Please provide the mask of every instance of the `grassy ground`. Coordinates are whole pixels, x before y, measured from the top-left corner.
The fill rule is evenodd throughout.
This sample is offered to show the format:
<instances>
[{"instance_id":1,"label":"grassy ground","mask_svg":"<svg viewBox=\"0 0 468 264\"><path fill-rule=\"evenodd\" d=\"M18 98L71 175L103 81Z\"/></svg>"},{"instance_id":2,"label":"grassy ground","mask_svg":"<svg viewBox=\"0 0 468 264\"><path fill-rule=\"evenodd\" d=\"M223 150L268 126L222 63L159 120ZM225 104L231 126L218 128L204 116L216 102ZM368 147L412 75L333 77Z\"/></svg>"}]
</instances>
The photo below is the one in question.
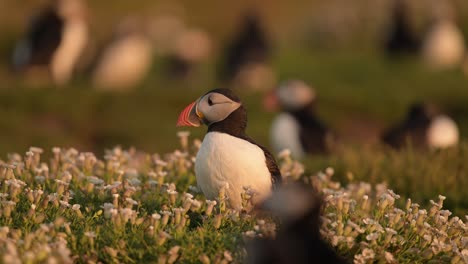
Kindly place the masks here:
<instances>
[{"instance_id":1,"label":"grassy ground","mask_svg":"<svg viewBox=\"0 0 468 264\"><path fill-rule=\"evenodd\" d=\"M222 190L215 201L210 201L189 187L196 184L193 169L193 158L198 148L191 146L188 152L178 150L161 156L147 154L133 150L114 149L106 152L105 159L100 159L90 152L80 153L73 149L55 149L47 163L40 149L34 148L24 156L10 156L0 171L0 255L3 263L13 263L19 260L26 263L52 262L57 263L231 263L242 263L246 255L245 244L252 239L273 236L282 226L267 215L228 209ZM401 197L382 185L374 185L356 180L342 186L332 179L333 171L327 168L326 173L304 174L295 168L302 166L284 155L279 162L285 184L296 181L302 181L315 186L319 192L323 192L325 199L321 232L338 253L351 261L362 263L385 260L389 263L426 263L431 260L437 263L461 263L467 258L463 238L467 235L466 220L451 216L449 211L445 210L443 196L434 196L430 205L421 205ZM250 199L244 195L245 209L251 208Z\"/></svg>"},{"instance_id":2,"label":"grassy ground","mask_svg":"<svg viewBox=\"0 0 468 264\"><path fill-rule=\"evenodd\" d=\"M332 165L335 169L334 180L338 180L343 188L332 182L322 183L326 189L332 189L338 197L352 198L351 203L361 205L363 201L357 185L384 183L402 196L395 205L404 208L405 199L410 198L429 210L439 194L447 196L444 206L460 217L468 213L468 170L466 163L468 156L468 79L459 71L433 72L424 68L414 57L391 62L375 52L376 30L381 20L374 25L366 10L363 23L371 35L360 39L361 34L352 34L364 43L346 45L347 50L324 49L313 51L296 43L299 35L305 32L301 25L322 12L317 1L299 1L294 5L281 1L268 2L269 9L262 1L256 1L256 6L261 7L268 28L279 43L273 63L280 80L299 78L309 82L319 93L319 116L337 132L343 143L339 152L326 156L313 156L304 160L307 176ZM136 193L127 192L133 186L119 186L105 190L89 187L89 179L80 177L81 173L99 176L107 186L120 179L117 174L97 166L91 170L78 162L78 170L72 170L73 180L63 185L75 194L70 204L46 201L45 195L31 201L27 192L40 189L51 195L59 190L60 183L54 180L64 176L50 167L52 176L43 183L32 177L44 171L32 169L15 173L15 177L25 182L27 186L18 183L24 192L18 195L15 188L7 186L5 171L0 170L0 188L15 204L8 202L4 196L0 197L0 225L10 227L0 229L0 240L0 251L4 257L21 258L26 262L36 256L38 262L54 256L59 262L71 259L82 262L98 260L108 262L154 261L158 258L177 259L182 262L202 261L198 256L207 256L214 263L228 260L230 255L237 261L243 257L243 232L252 231L258 223L253 219L223 211L218 204L212 216L206 217L207 203L199 193L195 198L202 202L202 207L183 211L188 220L183 227L173 214L166 226L156 226L157 215L184 205L186 197L182 195L195 180L192 170L180 172L176 167L164 169L169 174L163 181L166 185L154 185L148 171L156 168L146 160L137 170L141 186L135 181ZM23 155L32 145L49 150L54 146L74 147L82 151L94 151L99 158L106 150L118 144L126 148L132 146L148 153L173 151L178 145L175 123L180 110L207 90L220 86L213 78L217 63L211 62L201 67L192 80L170 81L164 75L161 63L157 61L146 81L134 91L116 94L94 91L83 76L63 89L54 89L47 81L29 80L10 75L4 61L0 65L0 158L5 161L13 151ZM415 205L404 213L406 220L396 224L399 244L385 245L384 233L375 243L366 240L376 227L363 225L363 217L374 218L384 226L389 224L378 208L380 204L376 189L366 190L373 201L368 209L355 208L352 214L337 211L333 198L327 206L330 222L324 227L328 238L340 252L350 259L364 255L364 249L353 242L367 241L380 260L389 252L402 263L427 262L431 257L440 262L457 256L448 248L434 248L426 243L424 236L439 228L440 219L416 213ZM423 100L432 101L454 117L460 126L463 141L459 147L443 151L418 152L411 149L396 152L382 146L376 141L382 130L401 119L410 103ZM235 26L235 19L249 3L205 1L206 5L188 2L186 20L190 23L205 27L221 39L225 39ZM0 3L0 28L3 32L0 43L0 57L6 60L16 37L25 24L26 8L33 2ZM159 0L137 6L117 0L110 12L107 4L92 2L93 17L101 20L92 27L100 40L106 38L105 31L130 9L147 14L160 10ZM261 106L262 95L239 92L249 111L249 134L260 143L269 146L268 129L274 114L265 112ZM333 217L341 216L367 228L365 233L352 238L351 244L343 241ZM104 203L114 203L114 192L119 193L117 215L112 219L105 215ZM178 198L173 202L166 191L170 183L177 183ZM436 228L429 232L420 224L406 228L420 218ZM128 210L123 207L129 207L139 216L131 216L128 223L121 224ZM203 129L189 129L193 137L203 137ZM460 236L455 227L449 235L456 240ZM42 157L44 162L54 155L47 151ZM6 242L17 240L27 241L13 246ZM139 205L132 205L126 198L133 198ZM131 169L125 179L135 178ZM461 19L468 30L466 14ZM15 209L11 216L6 215L11 206ZM124 162L122 169L134 167ZM63 164L63 171L70 169L69 164ZM350 223L340 219L343 228ZM233 12L218 12L226 7ZM66 192L58 199L67 200ZM32 210L31 204L37 204L37 209ZM359 1L364 6L369 1Z\"/></svg>"},{"instance_id":3,"label":"grassy ground","mask_svg":"<svg viewBox=\"0 0 468 264\"><path fill-rule=\"evenodd\" d=\"M338 177L346 182L346 173L351 172L359 179L375 183L384 181L403 195L411 194L419 202L426 202L435 195L442 193L448 196L447 205L458 212L466 212L468 198L463 190L468 188L466 177L468 171L463 164L467 157L465 147L453 150L432 153L396 152L383 148L376 143L379 134L384 128L401 119L410 103L419 100L428 100L436 103L453 116L460 126L463 139L468 138L468 100L467 79L458 71L432 72L425 69L416 61L410 59L399 62L391 62L370 53L329 52L315 53L304 51L281 50L274 62L281 80L293 77L304 79L313 85L319 94L319 114L341 137L344 145L341 151L330 156L314 156L306 160L309 171L317 171L329 165L336 167ZM38 146L48 149L54 146L75 147L81 150L102 153L103 149L118 145L125 147L133 146L148 152L164 152L172 150L177 143L175 122L181 109L205 91L218 86L211 76L215 68L214 64L204 66L194 79L185 81L172 81L165 79L157 62L147 81L137 90L122 94L103 93L94 90L84 81L78 81L63 89L27 89L32 84L25 80L19 86L12 77L6 83L9 87L0 90L0 127L2 134L0 141L0 153L23 152L30 146ZM260 143L268 146L268 129L274 114L263 111L261 104L261 94L250 94L239 91L249 111L249 123L248 132ZM203 129L189 129L195 137L203 137Z\"/></svg>"}]
</instances>

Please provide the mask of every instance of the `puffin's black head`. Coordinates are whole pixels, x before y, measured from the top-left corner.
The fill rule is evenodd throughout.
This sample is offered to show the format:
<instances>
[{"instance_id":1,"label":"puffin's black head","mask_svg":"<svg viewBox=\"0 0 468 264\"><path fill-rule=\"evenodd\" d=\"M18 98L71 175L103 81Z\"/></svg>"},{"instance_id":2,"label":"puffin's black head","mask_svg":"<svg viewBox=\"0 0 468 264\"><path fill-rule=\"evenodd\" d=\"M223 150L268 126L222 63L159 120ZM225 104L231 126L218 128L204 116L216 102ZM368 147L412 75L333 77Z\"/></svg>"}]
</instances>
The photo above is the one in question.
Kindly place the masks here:
<instances>
[{"instance_id":1,"label":"puffin's black head","mask_svg":"<svg viewBox=\"0 0 468 264\"><path fill-rule=\"evenodd\" d=\"M436 111L434 107L430 104L426 103L416 103L412 105L411 105L409 109L407 117L408 121L425 121L429 120L434 117Z\"/></svg>"},{"instance_id":2,"label":"puffin's black head","mask_svg":"<svg viewBox=\"0 0 468 264\"><path fill-rule=\"evenodd\" d=\"M241 108L242 104L239 98L229 89L215 89L208 92L186 107L181 113L177 122L177 126L192 126L199 127L202 123L208 126L222 121L229 117L232 113Z\"/></svg>"}]
</instances>

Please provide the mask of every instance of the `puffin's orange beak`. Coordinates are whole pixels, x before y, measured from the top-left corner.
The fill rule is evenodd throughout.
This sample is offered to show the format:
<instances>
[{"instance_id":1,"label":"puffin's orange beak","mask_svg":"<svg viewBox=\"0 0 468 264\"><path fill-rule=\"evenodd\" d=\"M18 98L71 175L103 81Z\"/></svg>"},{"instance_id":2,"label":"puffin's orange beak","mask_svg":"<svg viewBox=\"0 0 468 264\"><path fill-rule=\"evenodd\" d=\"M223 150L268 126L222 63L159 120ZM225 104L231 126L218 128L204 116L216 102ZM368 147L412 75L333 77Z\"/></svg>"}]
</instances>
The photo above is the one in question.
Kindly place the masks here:
<instances>
[{"instance_id":1,"label":"puffin's orange beak","mask_svg":"<svg viewBox=\"0 0 468 264\"><path fill-rule=\"evenodd\" d=\"M263 101L263 105L266 111L273 112L273 111L277 111L279 108L279 101L275 91L273 90L264 96Z\"/></svg>"},{"instance_id":2,"label":"puffin's orange beak","mask_svg":"<svg viewBox=\"0 0 468 264\"><path fill-rule=\"evenodd\" d=\"M201 125L201 122L199 117L197 114L196 109L196 105L197 101L195 101L187 106L180 114L178 118L176 126L178 127L183 126L190 126L197 127Z\"/></svg>"}]
</instances>

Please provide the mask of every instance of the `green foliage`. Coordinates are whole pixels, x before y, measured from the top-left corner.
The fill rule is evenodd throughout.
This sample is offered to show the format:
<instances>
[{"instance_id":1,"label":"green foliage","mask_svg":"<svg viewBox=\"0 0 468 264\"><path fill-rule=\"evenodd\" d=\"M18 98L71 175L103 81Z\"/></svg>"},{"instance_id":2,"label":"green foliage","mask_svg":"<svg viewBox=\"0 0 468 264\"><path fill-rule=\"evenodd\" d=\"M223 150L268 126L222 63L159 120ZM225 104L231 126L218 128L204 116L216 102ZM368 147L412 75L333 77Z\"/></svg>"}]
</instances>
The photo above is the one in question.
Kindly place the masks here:
<instances>
[{"instance_id":1,"label":"green foliage","mask_svg":"<svg viewBox=\"0 0 468 264\"><path fill-rule=\"evenodd\" d=\"M149 262L168 263L218 263L241 262L245 256L244 242L254 237L274 235L277 223L265 216L251 213L251 195L247 189L243 197L246 211L239 212L228 208L225 195L226 189L222 188L216 201L208 201L197 191L193 169L193 155L198 151L199 141L189 147L187 141L188 133L180 132L181 150L176 150L163 156L118 148L106 151L102 161L90 152L81 153L74 149L53 148L49 162L45 163L41 158L45 154L42 149L32 147L25 155L11 154L6 161L0 163L0 254L5 264L19 259L27 263L40 263L46 261L54 261L60 263L114 263L118 262L133 263ZM420 263L430 260L460 263L467 258L466 245L467 229L464 221L441 208L446 197L440 196L438 202L430 201L427 211L409 199L404 206L398 203L399 196L382 184L377 184L374 189L371 184L354 180L342 187L340 183L330 180L334 172L330 168L313 176L305 170L302 164L291 159L286 151L280 154L280 167L286 182L300 180L312 184L325 195L324 224L321 232L341 254L358 263L364 263L375 260ZM433 154L437 160L451 156L450 151Z\"/></svg>"}]
</instances>

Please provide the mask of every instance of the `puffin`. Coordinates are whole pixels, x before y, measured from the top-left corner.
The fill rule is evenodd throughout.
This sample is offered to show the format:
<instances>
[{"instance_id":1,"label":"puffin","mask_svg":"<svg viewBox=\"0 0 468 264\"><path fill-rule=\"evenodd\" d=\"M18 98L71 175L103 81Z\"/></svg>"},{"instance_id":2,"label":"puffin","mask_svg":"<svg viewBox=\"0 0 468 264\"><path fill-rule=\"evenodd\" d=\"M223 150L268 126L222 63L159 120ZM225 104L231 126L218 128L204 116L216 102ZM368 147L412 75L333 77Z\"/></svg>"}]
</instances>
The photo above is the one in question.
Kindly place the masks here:
<instances>
[{"instance_id":1,"label":"puffin","mask_svg":"<svg viewBox=\"0 0 468 264\"><path fill-rule=\"evenodd\" d=\"M264 105L267 110L271 111L279 108L282 112L273 119L270 132L270 140L273 147L274 151L279 152L285 149L290 149L292 157L301 158L308 154L328 153L332 151L336 138L332 131L317 117L316 108L316 91L301 80L288 80L280 85L274 90L266 95L264 99Z\"/></svg>"},{"instance_id":2,"label":"puffin","mask_svg":"<svg viewBox=\"0 0 468 264\"><path fill-rule=\"evenodd\" d=\"M331 246L323 238L320 233L322 206L323 208L323 199L319 192L310 186L303 183L292 183L288 184L284 184L273 192L274 193L258 206L258 210L272 215L278 218L280 224L277 232L275 238L265 237L259 237L247 242L247 256L246 263L251 264L278 264L295 263L299 264L314 263L324 263L336 264L347 263L343 257L339 256Z\"/></svg>"},{"instance_id":3,"label":"puffin","mask_svg":"<svg viewBox=\"0 0 468 264\"><path fill-rule=\"evenodd\" d=\"M228 198L227 202L230 207L237 210L243 210L241 195L245 188L249 188L254 192L253 201L254 205L259 203L269 196L273 188L281 183L281 173L272 154L264 147L258 144L246 134L247 120L247 111L240 99L236 96L232 90L223 88L211 90L186 107L179 116L177 126L187 126L198 127L204 124L209 127L196 156L195 171L198 186L208 199L216 199L221 188L227 186L226 194Z\"/></svg>"},{"instance_id":4,"label":"puffin","mask_svg":"<svg viewBox=\"0 0 468 264\"><path fill-rule=\"evenodd\" d=\"M411 28L409 20L409 11L406 5L405 0L394 0L393 12L392 14L391 25L385 40L384 47L385 51L389 56L398 55L414 54L419 52L420 46L420 41L415 35Z\"/></svg>"},{"instance_id":5,"label":"puffin","mask_svg":"<svg viewBox=\"0 0 468 264\"><path fill-rule=\"evenodd\" d=\"M107 45L102 48L101 53L96 60L95 65L92 70L92 77L93 85L97 88L103 90L123 91L136 87L145 78L151 67L153 60L153 49L151 40L148 33L145 30L145 26L144 19L134 16L129 16L117 25L112 38Z\"/></svg>"},{"instance_id":6,"label":"puffin","mask_svg":"<svg viewBox=\"0 0 468 264\"><path fill-rule=\"evenodd\" d=\"M274 74L268 65L271 56L272 50L271 44L261 24L260 18L256 12L250 10L244 17L238 33L233 39L225 51L223 64L220 68L220 79L227 82L231 82L235 81L239 82L243 81L248 84L252 83L256 85L257 79L266 79L270 84L270 79L274 78Z\"/></svg>"},{"instance_id":7,"label":"puffin","mask_svg":"<svg viewBox=\"0 0 468 264\"><path fill-rule=\"evenodd\" d=\"M448 2L438 1L433 4L433 21L426 35L422 48L422 54L424 62L432 69L449 69L457 67L461 65L465 56L465 42L463 34L459 27L457 25L455 19L455 10Z\"/></svg>"},{"instance_id":8,"label":"puffin","mask_svg":"<svg viewBox=\"0 0 468 264\"><path fill-rule=\"evenodd\" d=\"M32 20L23 38L19 40L14 50L12 58L12 66L15 71L19 72L23 72L35 67L47 68L53 80L58 86L67 83L71 78L77 64L87 45L89 37L89 30L85 14L85 2L78 0L55 0Z\"/></svg>"},{"instance_id":9,"label":"puffin","mask_svg":"<svg viewBox=\"0 0 468 264\"><path fill-rule=\"evenodd\" d=\"M383 142L392 147L398 149L402 148L409 143L414 147L420 149L425 149L432 148L441 149L451 147L457 145L459 141L459 130L457 125L453 119L446 115L438 112L433 105L426 103L416 103L411 105L404 121L387 130L383 135Z\"/></svg>"},{"instance_id":10,"label":"puffin","mask_svg":"<svg viewBox=\"0 0 468 264\"><path fill-rule=\"evenodd\" d=\"M166 57L166 68L169 76L175 79L183 79L188 78L200 63L207 60L212 50L212 41L208 33L201 29L195 28L188 28L184 30L176 37L174 46L172 52Z\"/></svg>"}]
</instances>

